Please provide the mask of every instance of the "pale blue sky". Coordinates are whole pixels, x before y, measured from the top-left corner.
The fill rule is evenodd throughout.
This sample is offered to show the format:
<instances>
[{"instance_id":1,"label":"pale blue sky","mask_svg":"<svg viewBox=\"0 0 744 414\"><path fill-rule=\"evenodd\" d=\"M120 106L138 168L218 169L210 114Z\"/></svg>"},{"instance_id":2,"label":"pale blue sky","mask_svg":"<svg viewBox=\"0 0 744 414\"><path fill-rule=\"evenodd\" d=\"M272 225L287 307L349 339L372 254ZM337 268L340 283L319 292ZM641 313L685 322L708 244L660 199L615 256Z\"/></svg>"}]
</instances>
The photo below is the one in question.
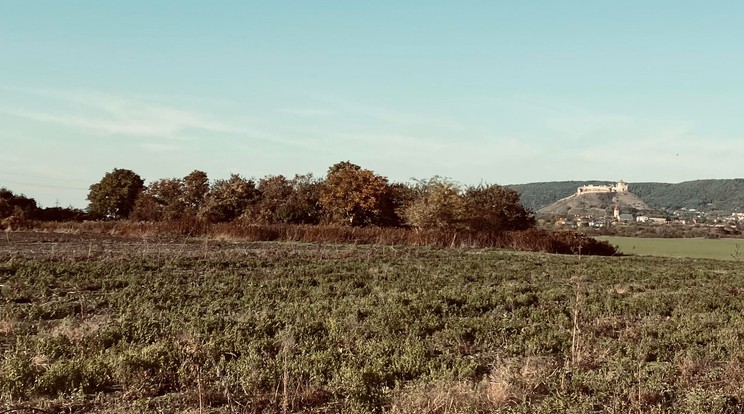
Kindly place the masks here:
<instances>
[{"instance_id":1,"label":"pale blue sky","mask_svg":"<svg viewBox=\"0 0 744 414\"><path fill-rule=\"evenodd\" d=\"M0 3L0 185L38 199L41 204L86 207L87 187L113 168L130 168L147 180L183 176L195 169L205 170L211 178L224 178L234 172L250 177L311 172L321 176L335 162L348 160L397 181L442 175L466 184L484 182L504 184L583 179L678 182L697 178L741 178L744 150L744 2L661 1L273 1L4 1Z\"/></svg>"}]
</instances>

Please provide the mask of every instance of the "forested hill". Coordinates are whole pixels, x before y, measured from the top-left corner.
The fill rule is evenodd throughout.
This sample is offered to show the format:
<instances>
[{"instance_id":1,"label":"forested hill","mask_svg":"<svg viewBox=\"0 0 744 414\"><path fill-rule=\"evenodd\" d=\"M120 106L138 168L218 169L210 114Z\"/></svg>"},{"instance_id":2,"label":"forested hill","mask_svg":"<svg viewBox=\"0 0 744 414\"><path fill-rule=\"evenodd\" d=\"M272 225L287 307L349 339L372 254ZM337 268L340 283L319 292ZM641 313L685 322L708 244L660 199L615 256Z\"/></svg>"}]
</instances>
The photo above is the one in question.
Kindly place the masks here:
<instances>
[{"instance_id":1,"label":"forested hill","mask_svg":"<svg viewBox=\"0 0 744 414\"><path fill-rule=\"evenodd\" d=\"M692 208L704 211L720 210L725 211L744 211L744 179L708 179L683 182L677 184L648 182L642 183L629 183L629 190L653 208L674 210L682 208ZM592 184L597 185L611 183L607 181L562 181L560 182L546 182L512 185L507 186L520 193L523 205L534 211L551 204L560 199L574 194L579 186Z\"/></svg>"},{"instance_id":2,"label":"forested hill","mask_svg":"<svg viewBox=\"0 0 744 414\"><path fill-rule=\"evenodd\" d=\"M536 211L561 199L576 193L578 187L591 184L596 185L602 185L608 183L603 181L562 181L558 182L543 182L513 185L508 186L519 193L522 204L533 211Z\"/></svg>"}]
</instances>

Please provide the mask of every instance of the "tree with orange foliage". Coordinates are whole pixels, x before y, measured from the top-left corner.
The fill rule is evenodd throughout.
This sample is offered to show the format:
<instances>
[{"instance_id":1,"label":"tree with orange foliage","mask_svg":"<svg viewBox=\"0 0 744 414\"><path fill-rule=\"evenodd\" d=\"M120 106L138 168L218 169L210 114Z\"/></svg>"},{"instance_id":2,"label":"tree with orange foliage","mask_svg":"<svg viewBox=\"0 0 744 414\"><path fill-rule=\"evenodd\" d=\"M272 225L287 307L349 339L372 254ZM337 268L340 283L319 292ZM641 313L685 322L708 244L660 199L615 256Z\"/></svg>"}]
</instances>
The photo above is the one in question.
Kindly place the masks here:
<instances>
[{"instance_id":1,"label":"tree with orange foliage","mask_svg":"<svg viewBox=\"0 0 744 414\"><path fill-rule=\"evenodd\" d=\"M363 169L357 165L347 161L337 163L329 168L324 185L321 191L320 201L329 219L332 223L356 226L385 224L386 219L386 206L389 205L390 189L387 178L375 174L370 170Z\"/></svg>"}]
</instances>

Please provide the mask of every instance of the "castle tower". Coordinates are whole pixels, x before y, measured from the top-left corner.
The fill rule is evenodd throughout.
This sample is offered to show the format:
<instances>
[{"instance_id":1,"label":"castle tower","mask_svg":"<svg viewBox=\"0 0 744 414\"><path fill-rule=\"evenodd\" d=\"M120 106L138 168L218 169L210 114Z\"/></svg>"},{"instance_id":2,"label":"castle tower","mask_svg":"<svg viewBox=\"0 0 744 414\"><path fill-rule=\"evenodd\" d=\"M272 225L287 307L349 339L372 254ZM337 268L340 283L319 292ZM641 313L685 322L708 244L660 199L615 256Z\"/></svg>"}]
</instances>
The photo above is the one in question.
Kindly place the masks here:
<instances>
[{"instance_id":1,"label":"castle tower","mask_svg":"<svg viewBox=\"0 0 744 414\"><path fill-rule=\"evenodd\" d=\"M614 207L613 216L616 220L619 220L620 218L620 211L618 203L616 203Z\"/></svg>"},{"instance_id":2,"label":"castle tower","mask_svg":"<svg viewBox=\"0 0 744 414\"><path fill-rule=\"evenodd\" d=\"M616 192L626 192L628 191L628 187L627 183L622 180L620 180L613 186L613 190Z\"/></svg>"}]
</instances>

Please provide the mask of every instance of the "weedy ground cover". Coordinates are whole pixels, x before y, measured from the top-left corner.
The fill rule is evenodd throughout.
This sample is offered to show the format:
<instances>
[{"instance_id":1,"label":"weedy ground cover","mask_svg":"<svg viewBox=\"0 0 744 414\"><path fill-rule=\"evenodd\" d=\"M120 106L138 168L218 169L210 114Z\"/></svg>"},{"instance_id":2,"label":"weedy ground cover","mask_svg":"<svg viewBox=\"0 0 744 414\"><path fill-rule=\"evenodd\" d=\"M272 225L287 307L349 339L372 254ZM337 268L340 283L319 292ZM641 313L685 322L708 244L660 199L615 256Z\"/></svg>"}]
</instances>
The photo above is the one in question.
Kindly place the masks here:
<instances>
[{"instance_id":1,"label":"weedy ground cover","mask_svg":"<svg viewBox=\"0 0 744 414\"><path fill-rule=\"evenodd\" d=\"M735 261L641 257L580 257L492 250L239 241L134 239L96 236L10 233L0 244L0 405L6 410L35 407L50 412L340 412L344 413L629 412L741 412L744 395L744 269Z\"/></svg>"},{"instance_id":2,"label":"weedy ground cover","mask_svg":"<svg viewBox=\"0 0 744 414\"><path fill-rule=\"evenodd\" d=\"M618 246L620 253L625 254L701 258L727 260L744 260L744 240L738 239L671 238L646 238L632 237L600 236L594 238L608 242L614 246Z\"/></svg>"}]
</instances>

